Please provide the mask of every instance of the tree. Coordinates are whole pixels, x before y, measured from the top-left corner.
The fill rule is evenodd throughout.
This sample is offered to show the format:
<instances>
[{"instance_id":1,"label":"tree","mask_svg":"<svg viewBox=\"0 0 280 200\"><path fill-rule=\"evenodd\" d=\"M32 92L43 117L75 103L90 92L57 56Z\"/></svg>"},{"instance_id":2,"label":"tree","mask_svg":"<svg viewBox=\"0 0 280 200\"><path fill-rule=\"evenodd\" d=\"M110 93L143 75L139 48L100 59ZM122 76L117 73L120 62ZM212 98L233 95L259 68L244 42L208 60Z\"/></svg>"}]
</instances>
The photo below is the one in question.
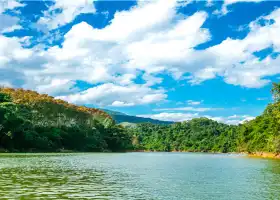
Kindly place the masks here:
<instances>
[{"instance_id":1,"label":"tree","mask_svg":"<svg viewBox=\"0 0 280 200\"><path fill-rule=\"evenodd\" d=\"M272 86L271 92L275 101L275 102L279 102L280 100L280 83L273 83L273 88Z\"/></svg>"}]
</instances>

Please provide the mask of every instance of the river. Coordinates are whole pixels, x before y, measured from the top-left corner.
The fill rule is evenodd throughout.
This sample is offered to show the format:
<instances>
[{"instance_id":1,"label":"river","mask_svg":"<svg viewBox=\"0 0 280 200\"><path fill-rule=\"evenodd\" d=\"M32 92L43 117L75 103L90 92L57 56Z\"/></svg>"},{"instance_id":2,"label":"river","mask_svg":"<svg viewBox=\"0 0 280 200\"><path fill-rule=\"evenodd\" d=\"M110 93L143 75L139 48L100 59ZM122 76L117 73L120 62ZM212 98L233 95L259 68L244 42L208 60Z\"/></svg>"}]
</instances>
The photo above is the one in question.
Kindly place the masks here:
<instances>
[{"instance_id":1,"label":"river","mask_svg":"<svg viewBox=\"0 0 280 200\"><path fill-rule=\"evenodd\" d=\"M135 200L207 200L249 200L280 199L280 160L275 160L248 158L244 156L220 154L183 153L82 153L80 154L0 154L0 199L18 199L22 200L45 199L111 199L116 200L120 199Z\"/></svg>"}]
</instances>

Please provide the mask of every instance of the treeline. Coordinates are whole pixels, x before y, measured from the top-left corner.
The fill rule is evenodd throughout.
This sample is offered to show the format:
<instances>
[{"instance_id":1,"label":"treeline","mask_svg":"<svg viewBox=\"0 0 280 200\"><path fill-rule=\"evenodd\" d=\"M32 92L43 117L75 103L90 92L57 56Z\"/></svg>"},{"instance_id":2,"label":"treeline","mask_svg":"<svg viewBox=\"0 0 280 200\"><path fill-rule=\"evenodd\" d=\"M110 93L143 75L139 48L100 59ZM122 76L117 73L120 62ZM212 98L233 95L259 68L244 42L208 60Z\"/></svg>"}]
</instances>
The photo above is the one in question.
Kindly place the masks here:
<instances>
[{"instance_id":1,"label":"treeline","mask_svg":"<svg viewBox=\"0 0 280 200\"><path fill-rule=\"evenodd\" d=\"M123 151L138 150L161 151L182 151L205 152L270 152L280 154L280 84L273 84L272 92L275 102L271 104L269 104L262 115L253 120L237 126L224 124L205 118L194 119L187 122L161 125L148 123L142 124L118 125L106 112L96 109L73 105L61 100L57 100L47 95L41 95L33 91L20 89L0 88L0 150L12 152L61 151L69 150L78 151Z\"/></svg>"},{"instance_id":2,"label":"treeline","mask_svg":"<svg viewBox=\"0 0 280 200\"><path fill-rule=\"evenodd\" d=\"M75 151L123 151L130 148L131 141L124 128L116 124L108 114L102 111L95 109L72 105L64 101L55 99L47 95L41 95L33 91L20 89L0 88L0 148L3 151L17 152L58 151L72 150Z\"/></svg>"},{"instance_id":3,"label":"treeline","mask_svg":"<svg viewBox=\"0 0 280 200\"><path fill-rule=\"evenodd\" d=\"M271 152L276 154L280 154L280 84L273 83L272 93L275 101L275 103L269 104L262 115L253 120L237 126L223 124L206 118L200 118L185 122L168 125L140 124L135 127L130 128L131 137L135 148L140 150L161 151L183 151L216 152Z\"/></svg>"},{"instance_id":4,"label":"treeline","mask_svg":"<svg viewBox=\"0 0 280 200\"><path fill-rule=\"evenodd\" d=\"M187 122L177 123L170 125L139 124L136 128L131 128L130 133L132 133L133 143L134 147L139 150L158 151L180 151L203 152L209 152L213 151L218 152L232 152L236 151L236 143L233 138L236 138L237 131L236 133L237 127L224 124L205 118L198 118Z\"/></svg>"}]
</instances>

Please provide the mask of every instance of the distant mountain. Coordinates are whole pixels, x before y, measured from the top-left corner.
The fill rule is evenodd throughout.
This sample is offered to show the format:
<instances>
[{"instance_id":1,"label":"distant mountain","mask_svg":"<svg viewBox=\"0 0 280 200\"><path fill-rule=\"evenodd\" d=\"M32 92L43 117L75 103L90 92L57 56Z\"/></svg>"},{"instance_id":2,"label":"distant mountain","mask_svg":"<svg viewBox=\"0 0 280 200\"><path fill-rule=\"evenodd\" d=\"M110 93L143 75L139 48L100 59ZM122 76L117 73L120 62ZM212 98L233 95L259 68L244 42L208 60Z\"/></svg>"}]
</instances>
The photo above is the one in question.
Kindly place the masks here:
<instances>
[{"instance_id":1,"label":"distant mountain","mask_svg":"<svg viewBox=\"0 0 280 200\"><path fill-rule=\"evenodd\" d=\"M107 114L112 115L123 115L127 116L127 114L121 112L109 110L107 109L100 109L106 112Z\"/></svg>"},{"instance_id":2,"label":"distant mountain","mask_svg":"<svg viewBox=\"0 0 280 200\"><path fill-rule=\"evenodd\" d=\"M132 123L144 123L161 124L171 124L175 122L172 122L156 120L150 118L146 118L134 116L127 115L127 114L115 111L105 109L101 109L110 115L117 123L125 123L123 122Z\"/></svg>"}]
</instances>

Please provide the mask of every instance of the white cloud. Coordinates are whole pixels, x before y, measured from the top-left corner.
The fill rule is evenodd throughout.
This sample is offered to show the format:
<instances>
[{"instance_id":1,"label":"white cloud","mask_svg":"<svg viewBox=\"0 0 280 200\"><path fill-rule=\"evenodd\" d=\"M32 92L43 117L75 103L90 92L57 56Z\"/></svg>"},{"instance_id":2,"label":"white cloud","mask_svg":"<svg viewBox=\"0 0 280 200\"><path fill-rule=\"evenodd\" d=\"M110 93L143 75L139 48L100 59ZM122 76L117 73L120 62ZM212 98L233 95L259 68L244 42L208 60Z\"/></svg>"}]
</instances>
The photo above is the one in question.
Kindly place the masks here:
<instances>
[{"instance_id":1,"label":"white cloud","mask_svg":"<svg viewBox=\"0 0 280 200\"><path fill-rule=\"evenodd\" d=\"M260 97L256 99L259 101L265 101L269 99L266 97Z\"/></svg>"},{"instance_id":2,"label":"white cloud","mask_svg":"<svg viewBox=\"0 0 280 200\"><path fill-rule=\"evenodd\" d=\"M7 10L12 10L16 8L25 6L25 5L16 0L1 0L0 3L0 14L6 11Z\"/></svg>"},{"instance_id":3,"label":"white cloud","mask_svg":"<svg viewBox=\"0 0 280 200\"><path fill-rule=\"evenodd\" d=\"M224 0L224 3L221 9L219 10L215 10L213 13L213 14L221 16L228 14L230 12L232 12L228 10L228 6L233 5L231 4L242 3L258 3L262 1L265 1L263 0Z\"/></svg>"},{"instance_id":4,"label":"white cloud","mask_svg":"<svg viewBox=\"0 0 280 200\"><path fill-rule=\"evenodd\" d=\"M225 0L224 3L224 4L228 5L242 2L260 2L264 0Z\"/></svg>"},{"instance_id":5,"label":"white cloud","mask_svg":"<svg viewBox=\"0 0 280 200\"><path fill-rule=\"evenodd\" d=\"M280 9L277 9L269 15L262 18L267 20L271 19L275 20L275 24L267 24L264 26L260 26L258 20L255 21L250 24L250 32L243 40L228 38L219 44L200 52L200 55L196 56L200 60L201 64L198 68L197 72L193 73L190 82L193 83L199 83L206 80L214 78L218 76L224 77L224 81L229 84L238 85L251 88L259 88L269 83L271 81L267 77L275 75L280 73L280 68L278 67L280 63L280 59L278 56L275 60L269 56L262 60L255 56L253 52L259 51L272 46L276 52L280 50L280 42L279 37L275 36L280 32Z\"/></svg>"},{"instance_id":6,"label":"white cloud","mask_svg":"<svg viewBox=\"0 0 280 200\"><path fill-rule=\"evenodd\" d=\"M15 25L14 25L7 27L2 30L2 33L6 33L15 31L16 30L22 29L22 26L17 24ZM0 17L1 19L1 15Z\"/></svg>"},{"instance_id":7,"label":"white cloud","mask_svg":"<svg viewBox=\"0 0 280 200\"><path fill-rule=\"evenodd\" d=\"M176 16L176 9L179 3L173 0L168 2L158 1L144 3L132 8L128 11L117 12L109 25L102 29L97 29L84 22L73 26L71 30L64 36L64 41L61 46L53 46L46 50L38 51L37 58L43 62L40 65L36 64L36 69L28 70L24 70L29 76L24 87L40 90L47 90L53 81L58 79L71 81L80 80L93 84L102 83L103 85L92 89L97 89L112 84L116 87L129 88L135 88L134 80L137 76L139 70L144 71L142 79L146 82L139 88L145 88L149 91L159 91L157 90L148 88L162 82L162 78L156 77L155 74L171 67L172 64L179 64L175 57L184 59L184 54L188 54L189 49L199 43L208 39L209 33L205 30L199 30L207 16L205 13L197 13L185 19L181 17ZM124 106L157 102L166 98L166 94L149 92L146 94L140 94L141 100L130 102L131 95L126 95L125 98L118 99L117 96L112 102L111 95L102 97L106 100L100 104L116 106ZM155 51L163 47L170 50L160 55L145 54L145 65L141 65L142 60L141 51L148 51L149 47L144 45L147 41ZM85 98L85 95L78 94L71 96L71 100L78 102L83 102L76 98ZM169 51L175 51L174 58L170 57L164 60ZM138 51L135 47L132 51L128 50L137 44L143 46ZM161 34L157 43L157 33ZM155 61L154 66L150 61ZM38 81L39 80L47 80L46 82ZM174 18L180 19L174 22ZM107 103L106 97L110 99ZM134 62L139 62L135 66ZM154 12L155 8L158 12Z\"/></svg>"},{"instance_id":8,"label":"white cloud","mask_svg":"<svg viewBox=\"0 0 280 200\"><path fill-rule=\"evenodd\" d=\"M75 88L75 81L73 81L65 79L51 79L47 80L40 80L46 82L46 84L39 85L36 87L36 91L37 91L40 93L42 93L56 96L57 95L69 94L71 92L76 92L79 90L76 86Z\"/></svg>"},{"instance_id":9,"label":"white cloud","mask_svg":"<svg viewBox=\"0 0 280 200\"><path fill-rule=\"evenodd\" d=\"M189 105L196 106L194 105L199 105L204 101L198 101L188 100L187 103Z\"/></svg>"},{"instance_id":10,"label":"white cloud","mask_svg":"<svg viewBox=\"0 0 280 200\"><path fill-rule=\"evenodd\" d=\"M111 106L116 107L128 107L136 105L133 103L127 103L120 101L114 101Z\"/></svg>"},{"instance_id":11,"label":"white cloud","mask_svg":"<svg viewBox=\"0 0 280 200\"><path fill-rule=\"evenodd\" d=\"M212 116L213 121L214 120L228 124L241 124L247 121L249 121L255 119L255 117L247 115L231 115L233 116L225 117L219 117L215 118L215 117L213 118Z\"/></svg>"},{"instance_id":12,"label":"white cloud","mask_svg":"<svg viewBox=\"0 0 280 200\"><path fill-rule=\"evenodd\" d=\"M269 77L280 73L280 58L273 59L269 56L263 60L259 60L253 53L268 47L272 46L275 51L280 51L280 42L279 38L280 26L280 8L262 19L274 19L276 23L260 26L257 20L250 24L250 33L243 39L228 38L221 43L204 50L194 50L195 46L211 40L211 35L209 30L202 28L209 15L202 11L186 16L176 13L180 3L174 0L166 1L161 1L142 2L127 11L116 12L113 19L106 27L99 29L91 26L85 22L74 25L64 37L61 45L43 48L37 47L30 49L23 47L22 40L0 36L0 66L7 75L3 80L27 88L49 93L53 84L58 84L58 90L54 93L73 102L82 103L94 103L99 105L128 106L158 102L166 99L165 92L154 87L163 81L159 74L171 74L174 79L184 79L187 73L191 75L187 78L191 84L199 84L206 80L222 77L226 83L251 88L261 87L270 82ZM92 1L64 1L55 2L38 22L46 26L50 29L54 29L67 23L83 12L91 13L96 12ZM73 85L78 80L99 85L82 92L73 91ZM194 109L190 107L175 108L196 112L204 112L206 108L198 108ZM137 85L134 83L140 72L145 83ZM17 84L14 80L13 73L21 80ZM62 9L61 14L53 11L57 9ZM74 93L72 95L66 94L67 90Z\"/></svg>"},{"instance_id":13,"label":"white cloud","mask_svg":"<svg viewBox=\"0 0 280 200\"><path fill-rule=\"evenodd\" d=\"M39 25L46 25L48 29L55 29L68 23L72 21L79 15L83 13L95 13L96 11L95 6L94 8L93 0L55 0L55 1L54 5L50 6L48 10L44 12L44 16L39 19L38 24ZM58 10L62 10L59 13Z\"/></svg>"},{"instance_id":14,"label":"white cloud","mask_svg":"<svg viewBox=\"0 0 280 200\"><path fill-rule=\"evenodd\" d=\"M204 112L217 110L221 110L223 108L213 108L197 107L181 107L177 108L168 108L154 109L154 111L187 111L200 112Z\"/></svg>"},{"instance_id":15,"label":"white cloud","mask_svg":"<svg viewBox=\"0 0 280 200\"><path fill-rule=\"evenodd\" d=\"M185 72L193 72L195 67L188 63L195 62L192 57L194 51L193 47L209 40L210 36L208 31L201 28L207 17L206 13L202 12L198 12L193 15L185 19L183 19L176 24L163 31L148 34L146 38L142 40L129 43L125 50L129 60L128 66L131 67L133 66L151 73L161 71L165 69L169 71L174 74L174 77L181 75L180 70L181 67L186 67Z\"/></svg>"},{"instance_id":16,"label":"white cloud","mask_svg":"<svg viewBox=\"0 0 280 200\"><path fill-rule=\"evenodd\" d=\"M0 68L8 67L7 66L8 63L12 63L14 61L20 62L20 61L28 58L32 54L32 50L28 49L26 49L21 46L20 39L18 38L12 37L14 38L8 37L6 37L2 35L0 35Z\"/></svg>"},{"instance_id":17,"label":"white cloud","mask_svg":"<svg viewBox=\"0 0 280 200\"><path fill-rule=\"evenodd\" d=\"M0 3L0 33L5 33L12 32L15 30L23 28L18 24L20 20L19 17L15 16L11 16L7 14L3 14L4 12L8 10L12 10L19 7L23 7L26 5L18 2L19 1L11 0L1 0Z\"/></svg>"},{"instance_id":18,"label":"white cloud","mask_svg":"<svg viewBox=\"0 0 280 200\"><path fill-rule=\"evenodd\" d=\"M151 86L153 85L162 83L163 79L162 78L156 77L150 74L146 73L145 73L142 78L146 81L146 85L145 83L146 86Z\"/></svg>"},{"instance_id":19,"label":"white cloud","mask_svg":"<svg viewBox=\"0 0 280 200\"><path fill-rule=\"evenodd\" d=\"M142 85L136 85L136 84L125 86L116 85L111 83L106 83L108 84L103 84L86 90L78 93L66 96L62 96L56 97L70 102L80 104L94 104L100 106L111 106L115 107L126 106L131 106L145 104L155 103L164 100L167 96L163 90L154 90L150 88L146 87Z\"/></svg>"},{"instance_id":20,"label":"white cloud","mask_svg":"<svg viewBox=\"0 0 280 200\"><path fill-rule=\"evenodd\" d=\"M176 0L163 1L159 0L149 2L141 3L127 11L116 12L110 24L103 29L95 31L95 38L102 41L115 41L121 43L125 40L131 41L130 40L134 41L141 38L145 38L145 32L158 31L163 29L169 27L171 21L176 14L176 10L175 9L178 4Z\"/></svg>"},{"instance_id":21,"label":"white cloud","mask_svg":"<svg viewBox=\"0 0 280 200\"><path fill-rule=\"evenodd\" d=\"M145 115L137 115L137 116L146 118L150 118L158 120L167 121L181 122L190 120L194 118L198 118L199 116L199 114L197 113L170 113L162 112L164 113Z\"/></svg>"},{"instance_id":22,"label":"white cloud","mask_svg":"<svg viewBox=\"0 0 280 200\"><path fill-rule=\"evenodd\" d=\"M241 116L237 115L226 117L217 117L205 115L201 115L198 113L171 113L164 112L156 114L139 115L137 116L142 117L156 119L156 120L169 121L179 122L188 121L195 118L206 117L213 120L223 123L235 125L244 123L245 122L251 120L253 120L255 117L250 116L246 115Z\"/></svg>"}]
</instances>

